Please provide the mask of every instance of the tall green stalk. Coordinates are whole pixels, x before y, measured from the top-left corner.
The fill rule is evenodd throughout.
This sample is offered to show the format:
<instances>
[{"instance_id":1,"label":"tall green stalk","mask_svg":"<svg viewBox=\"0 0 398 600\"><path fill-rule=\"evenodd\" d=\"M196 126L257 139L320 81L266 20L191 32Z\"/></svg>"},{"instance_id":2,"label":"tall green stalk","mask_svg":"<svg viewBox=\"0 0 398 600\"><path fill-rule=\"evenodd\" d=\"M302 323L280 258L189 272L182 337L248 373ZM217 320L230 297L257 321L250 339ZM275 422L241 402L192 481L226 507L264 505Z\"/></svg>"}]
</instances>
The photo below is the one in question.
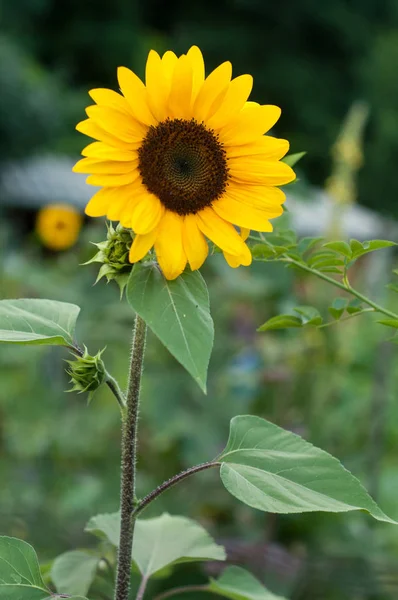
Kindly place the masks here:
<instances>
[{"instance_id":1,"label":"tall green stalk","mask_svg":"<svg viewBox=\"0 0 398 600\"><path fill-rule=\"evenodd\" d=\"M121 501L120 510L121 514L117 572L115 596L115 600L128 600L130 585L132 549L135 519L132 519L132 514L136 504L135 488L136 480L136 457L138 422L140 387L145 347L146 331L146 323L137 315L135 321L128 387L125 406L122 412L121 476Z\"/></svg>"}]
</instances>

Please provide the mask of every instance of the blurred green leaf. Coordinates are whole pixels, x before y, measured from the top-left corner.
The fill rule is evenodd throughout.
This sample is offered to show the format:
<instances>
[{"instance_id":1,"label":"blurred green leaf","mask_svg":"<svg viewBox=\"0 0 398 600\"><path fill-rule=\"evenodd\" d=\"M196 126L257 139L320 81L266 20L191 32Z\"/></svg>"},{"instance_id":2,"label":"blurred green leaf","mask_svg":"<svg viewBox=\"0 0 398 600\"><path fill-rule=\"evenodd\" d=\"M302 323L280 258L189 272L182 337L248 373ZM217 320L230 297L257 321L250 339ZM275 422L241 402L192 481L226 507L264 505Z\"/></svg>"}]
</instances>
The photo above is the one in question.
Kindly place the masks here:
<instances>
[{"instance_id":1,"label":"blurred green leaf","mask_svg":"<svg viewBox=\"0 0 398 600\"><path fill-rule=\"evenodd\" d=\"M313 248L313 247L324 239L323 237L305 237L301 239L300 240L297 247L298 252L302 255L304 254Z\"/></svg>"},{"instance_id":2,"label":"blurred green leaf","mask_svg":"<svg viewBox=\"0 0 398 600\"><path fill-rule=\"evenodd\" d=\"M380 319L382 320L378 320L377 323L382 324L386 326L392 327L398 329L398 319Z\"/></svg>"},{"instance_id":3,"label":"blurred green leaf","mask_svg":"<svg viewBox=\"0 0 398 600\"><path fill-rule=\"evenodd\" d=\"M259 331L263 331L279 329L291 328L298 327L302 327L302 320L298 317L288 314L284 314L273 317L267 321L256 330Z\"/></svg>"},{"instance_id":4,"label":"blurred green leaf","mask_svg":"<svg viewBox=\"0 0 398 600\"><path fill-rule=\"evenodd\" d=\"M291 167L295 166L301 159L305 156L306 152L298 152L300 153L296 153L285 156L282 160L282 162L284 162L290 166Z\"/></svg>"},{"instance_id":5,"label":"blurred green leaf","mask_svg":"<svg viewBox=\"0 0 398 600\"><path fill-rule=\"evenodd\" d=\"M398 245L394 242L386 240L376 240L366 241L362 243L354 239L350 241L350 245L352 252L352 258L358 258L363 255L370 252L389 247Z\"/></svg>"},{"instance_id":6,"label":"blurred green leaf","mask_svg":"<svg viewBox=\"0 0 398 600\"><path fill-rule=\"evenodd\" d=\"M210 313L208 291L204 280L199 271L192 272L187 270L175 280L167 281L156 265L144 265L136 263L129 279L126 292L128 301L133 309L138 313L171 353L185 368L192 376L204 392L206 389L207 370L213 344L214 332L213 322Z\"/></svg>"},{"instance_id":7,"label":"blurred green leaf","mask_svg":"<svg viewBox=\"0 0 398 600\"><path fill-rule=\"evenodd\" d=\"M225 552L223 547L216 544L204 528L194 521L185 517L165 514L151 519L140 519L136 521L132 556L134 562L143 576L149 577L169 566L179 563L185 562L209 560L225 560ZM85 531L89 531L101 537L105 536L113 545L118 546L120 529L119 518L119 513L104 515L99 515L90 519Z\"/></svg>"},{"instance_id":8,"label":"blurred green leaf","mask_svg":"<svg viewBox=\"0 0 398 600\"><path fill-rule=\"evenodd\" d=\"M362 303L359 299L355 298L354 297L348 304L346 308L346 311L350 314L361 312L363 309Z\"/></svg>"},{"instance_id":9,"label":"blurred green leaf","mask_svg":"<svg viewBox=\"0 0 398 600\"><path fill-rule=\"evenodd\" d=\"M99 561L99 557L87 552L77 550L67 552L59 556L55 559L51 569L51 578L58 592L64 594L69 594L86 595L95 577Z\"/></svg>"},{"instance_id":10,"label":"blurred green leaf","mask_svg":"<svg viewBox=\"0 0 398 600\"><path fill-rule=\"evenodd\" d=\"M303 325L321 325L323 320L318 310L313 307L309 306L300 306L293 309L300 315L301 319Z\"/></svg>"},{"instance_id":11,"label":"blurred green leaf","mask_svg":"<svg viewBox=\"0 0 398 600\"><path fill-rule=\"evenodd\" d=\"M347 307L348 301L347 299L339 297L339 298L334 299L331 305L328 309L330 314L332 315L334 319L339 320L342 315Z\"/></svg>"},{"instance_id":12,"label":"blurred green leaf","mask_svg":"<svg viewBox=\"0 0 398 600\"><path fill-rule=\"evenodd\" d=\"M262 583L255 578L251 573L240 567L234 566L230 566L223 571L221 575L217 580L212 579L207 589L221 596L234 600L283 600L282 597L274 595L265 588Z\"/></svg>"},{"instance_id":13,"label":"blurred green leaf","mask_svg":"<svg viewBox=\"0 0 398 600\"><path fill-rule=\"evenodd\" d=\"M73 304L49 300L33 299L19 299L15 300L0 300L0 342L26 344L73 345L73 339L76 321L80 311L79 307Z\"/></svg>"},{"instance_id":14,"label":"blurred green leaf","mask_svg":"<svg viewBox=\"0 0 398 600\"><path fill-rule=\"evenodd\" d=\"M316 511L337 512L345 512L353 510L365 510L378 520L398 524L382 512L357 479L346 470L337 459L307 442L298 436L258 417L248 415L235 417L231 421L230 435L226 448L218 459L222 464L220 474L225 487L233 495L248 505L261 510L274 513L295 513Z\"/></svg>"},{"instance_id":15,"label":"blurred green leaf","mask_svg":"<svg viewBox=\"0 0 398 600\"><path fill-rule=\"evenodd\" d=\"M350 246L347 242L343 241L336 241L334 242L330 242L323 244L323 247L330 249L340 254L342 254L348 258L352 258L352 250Z\"/></svg>"}]
</instances>

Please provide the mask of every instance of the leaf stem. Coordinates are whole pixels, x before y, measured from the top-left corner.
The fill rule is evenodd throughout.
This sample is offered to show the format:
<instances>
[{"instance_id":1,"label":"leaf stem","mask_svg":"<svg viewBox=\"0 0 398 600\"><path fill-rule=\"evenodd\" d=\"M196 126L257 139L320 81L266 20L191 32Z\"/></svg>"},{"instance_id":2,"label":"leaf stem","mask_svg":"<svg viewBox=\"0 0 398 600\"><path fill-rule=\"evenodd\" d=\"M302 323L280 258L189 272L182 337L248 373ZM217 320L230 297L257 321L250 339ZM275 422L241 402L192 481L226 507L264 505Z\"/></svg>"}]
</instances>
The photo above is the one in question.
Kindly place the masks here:
<instances>
[{"instance_id":1,"label":"leaf stem","mask_svg":"<svg viewBox=\"0 0 398 600\"><path fill-rule=\"evenodd\" d=\"M132 516L135 518L153 501L165 491L178 483L184 479L194 474L207 469L220 466L221 463L212 461L200 464L190 468L172 477L161 484L141 500L135 508Z\"/></svg>"},{"instance_id":2,"label":"leaf stem","mask_svg":"<svg viewBox=\"0 0 398 600\"><path fill-rule=\"evenodd\" d=\"M374 308L368 307L370 308L363 309L359 311L341 318L337 320L328 322L322 324L317 326L318 330L319 329L331 326L337 323L350 320L366 312L375 312Z\"/></svg>"},{"instance_id":3,"label":"leaf stem","mask_svg":"<svg viewBox=\"0 0 398 600\"><path fill-rule=\"evenodd\" d=\"M190 585L178 587L166 591L157 596L152 600L165 600L169 598L173 598L175 595L193 592L204 592L211 593L217 595L217 593L210 590L207 584L202 585L194 585L188 586Z\"/></svg>"},{"instance_id":4,"label":"leaf stem","mask_svg":"<svg viewBox=\"0 0 398 600\"><path fill-rule=\"evenodd\" d=\"M131 517L136 502L135 491L136 469L136 455L138 420L139 400L141 379L145 347L146 331L146 325L142 318L136 315L132 346L132 350L126 404L122 412L121 500L121 519L115 596L115 600L128 600L130 587L131 565L131 559L135 519Z\"/></svg>"},{"instance_id":5,"label":"leaf stem","mask_svg":"<svg viewBox=\"0 0 398 600\"><path fill-rule=\"evenodd\" d=\"M143 576L138 591L137 590L136 600L142 600L144 596L146 588L148 582L148 578L147 576Z\"/></svg>"},{"instance_id":6,"label":"leaf stem","mask_svg":"<svg viewBox=\"0 0 398 600\"><path fill-rule=\"evenodd\" d=\"M118 383L114 377L112 377L106 370L105 382L115 397L119 405L122 413L126 406L126 399Z\"/></svg>"}]
</instances>

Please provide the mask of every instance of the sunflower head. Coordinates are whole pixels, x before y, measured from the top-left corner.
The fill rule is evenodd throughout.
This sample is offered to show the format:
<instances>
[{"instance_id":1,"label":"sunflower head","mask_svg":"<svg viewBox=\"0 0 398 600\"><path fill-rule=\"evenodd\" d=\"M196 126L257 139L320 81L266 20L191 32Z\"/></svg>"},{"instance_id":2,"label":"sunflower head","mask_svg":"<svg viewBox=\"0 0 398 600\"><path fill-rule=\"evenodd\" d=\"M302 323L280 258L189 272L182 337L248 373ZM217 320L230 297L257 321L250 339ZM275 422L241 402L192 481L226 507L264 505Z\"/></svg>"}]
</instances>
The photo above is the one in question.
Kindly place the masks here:
<instances>
[{"instance_id":1,"label":"sunflower head","mask_svg":"<svg viewBox=\"0 0 398 600\"><path fill-rule=\"evenodd\" d=\"M130 263L140 261L153 246L158 262L166 278L172 279L180 275L188 262L192 270L200 268L208 254L208 239L221 248L229 266L250 265L251 253L245 242L250 229L265 232L272 230L270 219L280 216L285 196L278 186L291 182L295 177L293 170L280 160L289 149L288 141L265 135L280 117L280 109L272 105L261 105L248 100L253 84L251 75L242 75L232 79L232 65L228 62L223 63L206 77L203 56L196 46L180 57L169 51L162 56L151 50L146 65L145 85L132 71L124 67L118 68L118 80L121 93L105 89L94 89L89 93L95 104L87 108L88 119L78 124L77 129L95 140L83 150L83 158L74 166L74 171L89 173L88 183L101 187L85 208L89 216L106 216L136 233L129 254Z\"/></svg>"},{"instance_id":2,"label":"sunflower head","mask_svg":"<svg viewBox=\"0 0 398 600\"><path fill-rule=\"evenodd\" d=\"M55 204L46 206L39 211L36 219L35 230L42 244L51 250L58 251L66 250L74 245L78 238L81 228L83 220L81 215L74 207L64 204Z\"/></svg>"}]
</instances>

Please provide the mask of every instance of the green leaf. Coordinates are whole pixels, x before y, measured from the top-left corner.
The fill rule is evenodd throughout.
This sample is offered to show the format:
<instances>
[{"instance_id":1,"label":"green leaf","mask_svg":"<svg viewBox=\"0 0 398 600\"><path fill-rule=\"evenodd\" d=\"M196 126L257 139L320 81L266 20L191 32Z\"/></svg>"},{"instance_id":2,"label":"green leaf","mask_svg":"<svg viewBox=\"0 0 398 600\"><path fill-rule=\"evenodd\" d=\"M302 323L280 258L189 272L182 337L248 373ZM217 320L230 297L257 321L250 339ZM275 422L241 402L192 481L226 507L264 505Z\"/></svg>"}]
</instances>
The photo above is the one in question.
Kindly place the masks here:
<instances>
[{"instance_id":1,"label":"green leaf","mask_svg":"<svg viewBox=\"0 0 398 600\"><path fill-rule=\"evenodd\" d=\"M300 240L297 247L299 254L303 255L324 239L323 237L305 237L301 239Z\"/></svg>"},{"instance_id":2,"label":"green leaf","mask_svg":"<svg viewBox=\"0 0 398 600\"><path fill-rule=\"evenodd\" d=\"M140 519L136 520L132 557L139 570L144 577L149 577L169 566L184 562L211 560L226 560L225 552L223 547L216 544L206 530L194 521L185 517L169 515L165 513L158 517L150 519ZM117 546L119 542L119 513L100 515L91 519L86 527L86 531L90 531L101 537L105 536L113 545Z\"/></svg>"},{"instance_id":3,"label":"green leaf","mask_svg":"<svg viewBox=\"0 0 398 600\"><path fill-rule=\"evenodd\" d=\"M52 566L50 576L58 592L64 594L71 594L86 595L95 577L99 561L98 556L82 551L77 550L64 553L56 558Z\"/></svg>"},{"instance_id":4,"label":"green leaf","mask_svg":"<svg viewBox=\"0 0 398 600\"><path fill-rule=\"evenodd\" d=\"M171 353L185 368L192 376L202 389L206 392L206 382L207 370L213 344L214 332L213 322L210 313L208 291L204 280L199 271L186 271L179 277L172 281L166 280L157 266L137 263L134 267L127 285L127 299L134 310L144 319L147 324Z\"/></svg>"},{"instance_id":5,"label":"green leaf","mask_svg":"<svg viewBox=\"0 0 398 600\"><path fill-rule=\"evenodd\" d=\"M290 166L291 168L295 165L305 156L306 152L298 152L300 153L296 153L285 156L282 160L282 162L284 162Z\"/></svg>"},{"instance_id":6,"label":"green leaf","mask_svg":"<svg viewBox=\"0 0 398 600\"><path fill-rule=\"evenodd\" d=\"M266 259L270 258L274 259L287 251L287 248L283 246L274 246L263 243L261 244L259 243L254 245L251 249L252 254L253 258L261 258Z\"/></svg>"},{"instance_id":7,"label":"green leaf","mask_svg":"<svg viewBox=\"0 0 398 600\"><path fill-rule=\"evenodd\" d=\"M330 249L336 252L345 256L350 259L352 256L352 250L350 246L347 242L343 241L336 241L334 242L330 242L323 244L323 247Z\"/></svg>"},{"instance_id":8,"label":"green leaf","mask_svg":"<svg viewBox=\"0 0 398 600\"><path fill-rule=\"evenodd\" d=\"M318 310L313 307L309 306L300 306L295 308L294 307L294 311L298 313L301 317L302 325L313 325L317 326L321 324L323 320Z\"/></svg>"},{"instance_id":9,"label":"green leaf","mask_svg":"<svg viewBox=\"0 0 398 600\"><path fill-rule=\"evenodd\" d=\"M377 323L382 324L386 326L392 327L398 329L398 319L381 319L383 320L378 320Z\"/></svg>"},{"instance_id":10,"label":"green leaf","mask_svg":"<svg viewBox=\"0 0 398 600\"><path fill-rule=\"evenodd\" d=\"M349 302L346 308L347 313L350 314L354 314L362 311L363 310L362 303L359 299L355 298Z\"/></svg>"},{"instance_id":11,"label":"green leaf","mask_svg":"<svg viewBox=\"0 0 398 600\"><path fill-rule=\"evenodd\" d=\"M119 511L115 513L106 513L97 515L91 518L86 525L84 531L91 533L102 539L106 539L113 545L117 547L119 543L120 529L120 516Z\"/></svg>"},{"instance_id":12,"label":"green leaf","mask_svg":"<svg viewBox=\"0 0 398 600\"><path fill-rule=\"evenodd\" d=\"M80 308L73 304L49 300L33 299L20 299L16 300L0 300L0 342L28 344L72 345L75 327Z\"/></svg>"},{"instance_id":13,"label":"green leaf","mask_svg":"<svg viewBox=\"0 0 398 600\"><path fill-rule=\"evenodd\" d=\"M350 243L353 255L353 258L358 258L366 253L389 247L398 245L394 242L386 240L376 240L366 241L361 243L356 240L351 240Z\"/></svg>"},{"instance_id":14,"label":"green leaf","mask_svg":"<svg viewBox=\"0 0 398 600\"><path fill-rule=\"evenodd\" d=\"M346 308L348 303L347 299L340 297L333 300L332 304L328 309L333 318L337 320L340 319Z\"/></svg>"},{"instance_id":15,"label":"green leaf","mask_svg":"<svg viewBox=\"0 0 398 600\"><path fill-rule=\"evenodd\" d=\"M214 593L232 600L283 600L283 598L275 595L268 591L253 575L242 568L236 566L232 566L225 569L221 575L217 580L212 579L207 589Z\"/></svg>"},{"instance_id":16,"label":"green leaf","mask_svg":"<svg viewBox=\"0 0 398 600\"><path fill-rule=\"evenodd\" d=\"M229 439L226 448L218 459L222 464L220 474L224 485L230 493L248 505L261 510L276 513L296 513L316 511L337 512L345 512L353 510L365 510L378 520L397 524L382 512L357 479L345 469L337 459L307 442L300 437L256 416L239 416L232 419Z\"/></svg>"},{"instance_id":17,"label":"green leaf","mask_svg":"<svg viewBox=\"0 0 398 600\"><path fill-rule=\"evenodd\" d=\"M291 328L298 327L302 327L302 320L298 317L288 314L284 314L273 317L267 321L256 330L259 331L263 331L279 329Z\"/></svg>"},{"instance_id":18,"label":"green leaf","mask_svg":"<svg viewBox=\"0 0 398 600\"><path fill-rule=\"evenodd\" d=\"M46 588L41 575L37 556L32 546L21 540L14 538L13 537L0 537L0 600L50 600L51 593Z\"/></svg>"}]
</instances>

